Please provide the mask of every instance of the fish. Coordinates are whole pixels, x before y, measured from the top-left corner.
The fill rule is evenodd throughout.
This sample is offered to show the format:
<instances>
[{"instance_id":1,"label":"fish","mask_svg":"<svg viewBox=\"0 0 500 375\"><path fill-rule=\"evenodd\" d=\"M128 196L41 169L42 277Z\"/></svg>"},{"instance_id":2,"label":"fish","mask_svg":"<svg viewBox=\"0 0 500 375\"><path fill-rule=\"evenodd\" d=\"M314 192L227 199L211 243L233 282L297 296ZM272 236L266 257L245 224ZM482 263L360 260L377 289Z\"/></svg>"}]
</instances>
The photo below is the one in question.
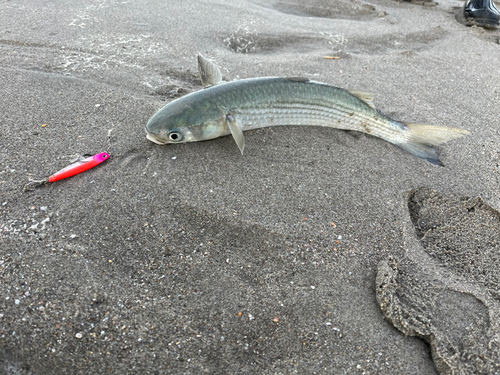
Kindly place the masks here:
<instances>
[{"instance_id":1,"label":"fish","mask_svg":"<svg viewBox=\"0 0 500 375\"><path fill-rule=\"evenodd\" d=\"M332 85L298 77L273 77L251 78L228 82L223 81L220 69L210 61L198 54L198 67L203 89L189 94L172 101L163 107L150 118L145 127L147 139L160 145L169 144L204 141L231 134L243 155L245 146L244 131L273 126L293 125L306 126L321 126L362 132L382 139L398 146L406 151L435 165L442 165L435 147L468 134L467 130L451 127L420 124L405 123L392 119L376 109L373 103L374 95L361 91L343 89Z\"/></svg>"}]
</instances>

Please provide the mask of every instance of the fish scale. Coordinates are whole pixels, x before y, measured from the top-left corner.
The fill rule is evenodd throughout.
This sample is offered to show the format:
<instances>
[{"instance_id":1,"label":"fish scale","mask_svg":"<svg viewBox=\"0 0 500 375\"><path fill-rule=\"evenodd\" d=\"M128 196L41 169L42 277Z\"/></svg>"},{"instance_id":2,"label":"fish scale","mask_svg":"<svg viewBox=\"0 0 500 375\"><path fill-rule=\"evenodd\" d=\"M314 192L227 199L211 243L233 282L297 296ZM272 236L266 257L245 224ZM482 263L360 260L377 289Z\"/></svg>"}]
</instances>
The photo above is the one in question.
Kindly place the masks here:
<instances>
[{"instance_id":1,"label":"fish scale","mask_svg":"<svg viewBox=\"0 0 500 375\"><path fill-rule=\"evenodd\" d=\"M373 119L377 116L381 118L386 117L346 91L335 87L312 81L296 82L283 78L265 78L240 81L236 83L251 84L251 86L244 95L239 94L238 87L234 86L234 91L224 90L220 98L211 99L216 103L231 113L236 116L243 130L249 130L262 127L282 125L304 125L332 127L347 130L365 131L359 124L363 121L372 123L376 134L376 128L380 129L380 137L386 134L388 125L396 130L389 134L396 134L404 125L387 118L385 122L379 123ZM350 105L343 105L342 100ZM281 120L278 124L277 119Z\"/></svg>"},{"instance_id":2,"label":"fish scale","mask_svg":"<svg viewBox=\"0 0 500 375\"><path fill-rule=\"evenodd\" d=\"M392 119L375 109L371 103L370 94L350 91L323 83L312 81L302 78L282 78L272 77L247 79L231 82L221 82L220 70L199 54L198 61L202 83L206 88L175 100L165 106L151 118L146 126L147 138L154 142L160 144L202 141L232 134L242 154L245 146L243 131L272 126L294 125L305 126L321 126L347 130L355 130L375 136L397 145L407 151L434 164L440 164L439 157L434 147L467 134L467 130L440 126L413 124L405 124Z\"/></svg>"},{"instance_id":3,"label":"fish scale","mask_svg":"<svg viewBox=\"0 0 500 375\"><path fill-rule=\"evenodd\" d=\"M240 106L236 109L231 111L238 118L243 130L250 130L263 127L284 125L317 126L331 127L346 130L353 130L360 131L377 136L386 140L392 137L396 137L401 134L400 130L404 125L390 122L388 127L386 122L382 122L375 120L371 117L362 113L357 113L353 114L353 108L342 106L338 106L333 100L323 105L304 101L297 103L284 104L276 102L265 107L259 108ZM366 131L366 129L360 125L362 122L369 123L372 127L371 131ZM374 110L371 110L381 117L384 116ZM405 137L401 137L402 142ZM395 138L391 138L394 142Z\"/></svg>"}]
</instances>

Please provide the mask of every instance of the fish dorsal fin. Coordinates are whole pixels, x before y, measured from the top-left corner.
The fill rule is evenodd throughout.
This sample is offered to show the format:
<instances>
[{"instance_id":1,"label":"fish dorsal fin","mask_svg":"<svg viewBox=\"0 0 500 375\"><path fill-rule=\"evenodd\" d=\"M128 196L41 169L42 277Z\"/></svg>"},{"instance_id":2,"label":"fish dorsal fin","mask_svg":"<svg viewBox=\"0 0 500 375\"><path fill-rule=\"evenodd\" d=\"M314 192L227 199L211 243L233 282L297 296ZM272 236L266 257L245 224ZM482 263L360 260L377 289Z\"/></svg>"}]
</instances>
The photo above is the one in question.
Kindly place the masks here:
<instances>
[{"instance_id":1,"label":"fish dorsal fin","mask_svg":"<svg viewBox=\"0 0 500 375\"><path fill-rule=\"evenodd\" d=\"M287 80L294 82L309 82L310 80L308 78L300 77L286 77Z\"/></svg>"},{"instance_id":2,"label":"fish dorsal fin","mask_svg":"<svg viewBox=\"0 0 500 375\"><path fill-rule=\"evenodd\" d=\"M214 86L222 82L222 75L218 67L210 61L202 56L201 54L198 54L198 68L202 84L204 88L211 86Z\"/></svg>"},{"instance_id":3,"label":"fish dorsal fin","mask_svg":"<svg viewBox=\"0 0 500 375\"><path fill-rule=\"evenodd\" d=\"M355 90L347 90L348 92L357 97L361 100L363 101L371 107L371 108L376 109L373 103L373 102L375 95L371 93Z\"/></svg>"}]
</instances>

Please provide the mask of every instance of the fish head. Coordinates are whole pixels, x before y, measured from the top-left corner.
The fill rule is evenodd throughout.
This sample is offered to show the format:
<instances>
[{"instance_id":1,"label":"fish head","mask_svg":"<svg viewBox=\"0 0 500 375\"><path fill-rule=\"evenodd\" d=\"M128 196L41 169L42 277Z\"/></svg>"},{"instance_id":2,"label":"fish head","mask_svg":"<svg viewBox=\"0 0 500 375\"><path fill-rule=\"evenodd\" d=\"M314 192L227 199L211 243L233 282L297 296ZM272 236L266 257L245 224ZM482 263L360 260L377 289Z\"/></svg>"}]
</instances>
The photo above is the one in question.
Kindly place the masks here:
<instances>
[{"instance_id":1,"label":"fish head","mask_svg":"<svg viewBox=\"0 0 500 375\"><path fill-rule=\"evenodd\" d=\"M188 142L190 137L190 133L188 128L184 127L178 128L180 127L176 127L171 129L165 128L160 129L156 132L151 132L146 127L146 137L151 141L157 144L163 145L173 143L181 143Z\"/></svg>"},{"instance_id":2,"label":"fish head","mask_svg":"<svg viewBox=\"0 0 500 375\"><path fill-rule=\"evenodd\" d=\"M228 133L224 112L207 102L190 100L189 96L178 99L168 104L157 112L148 122L145 129L147 134L147 139L155 143L163 145L167 144L192 142L212 139Z\"/></svg>"},{"instance_id":3,"label":"fish head","mask_svg":"<svg viewBox=\"0 0 500 375\"><path fill-rule=\"evenodd\" d=\"M184 116L180 116L167 109L168 105L156 113L148 122L145 129L147 134L147 139L158 144L181 143L190 141L190 132L186 122L184 120Z\"/></svg>"}]
</instances>

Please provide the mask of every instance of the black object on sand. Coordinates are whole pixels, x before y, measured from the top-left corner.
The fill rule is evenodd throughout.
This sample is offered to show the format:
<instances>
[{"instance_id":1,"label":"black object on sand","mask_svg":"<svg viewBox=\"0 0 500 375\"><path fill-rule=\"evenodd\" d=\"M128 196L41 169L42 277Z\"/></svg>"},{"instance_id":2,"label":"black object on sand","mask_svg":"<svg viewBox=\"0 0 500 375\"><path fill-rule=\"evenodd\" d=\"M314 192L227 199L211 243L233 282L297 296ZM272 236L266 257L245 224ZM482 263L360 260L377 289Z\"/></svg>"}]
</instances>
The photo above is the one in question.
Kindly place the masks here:
<instances>
[{"instance_id":1,"label":"black object on sand","mask_svg":"<svg viewBox=\"0 0 500 375\"><path fill-rule=\"evenodd\" d=\"M500 22L500 11L496 7L494 3L490 0L467 0L464 6L464 12L465 24L468 26L477 25L486 28L495 28L499 26Z\"/></svg>"}]
</instances>

